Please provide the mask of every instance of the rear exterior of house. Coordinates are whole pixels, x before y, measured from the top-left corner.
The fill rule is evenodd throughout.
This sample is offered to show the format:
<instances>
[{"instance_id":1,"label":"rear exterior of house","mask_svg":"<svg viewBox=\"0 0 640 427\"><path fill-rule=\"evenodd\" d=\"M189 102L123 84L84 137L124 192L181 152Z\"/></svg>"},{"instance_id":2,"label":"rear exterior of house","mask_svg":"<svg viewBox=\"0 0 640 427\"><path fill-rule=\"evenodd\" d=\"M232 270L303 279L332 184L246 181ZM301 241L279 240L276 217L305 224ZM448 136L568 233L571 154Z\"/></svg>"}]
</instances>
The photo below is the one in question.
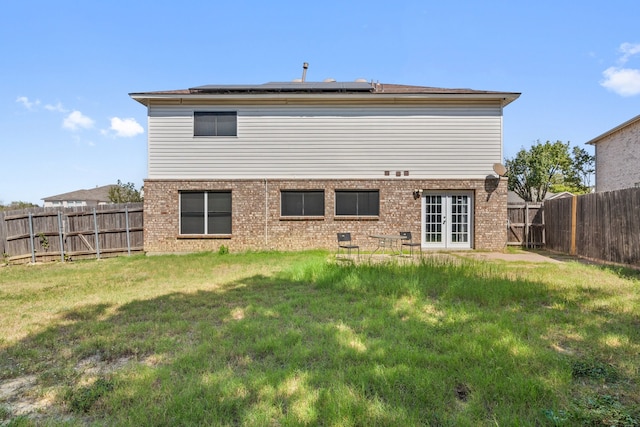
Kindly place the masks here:
<instances>
[{"instance_id":1,"label":"rear exterior of house","mask_svg":"<svg viewBox=\"0 0 640 427\"><path fill-rule=\"evenodd\" d=\"M640 187L640 115L639 115L593 139L587 143L595 146L596 181L596 192L611 191L634 187Z\"/></svg>"},{"instance_id":2,"label":"rear exterior of house","mask_svg":"<svg viewBox=\"0 0 640 427\"><path fill-rule=\"evenodd\" d=\"M174 91L135 93L129 95L148 108L148 178L145 182L145 250L149 253L186 252L217 249L223 245L232 250L335 248L337 232L351 232L355 242L366 250L376 244L367 236L410 231L425 249L501 249L506 243L507 180L498 178L491 168L502 159L502 109L518 97L518 93L480 91L366 83L304 82L255 85L217 85Z\"/></svg>"}]
</instances>

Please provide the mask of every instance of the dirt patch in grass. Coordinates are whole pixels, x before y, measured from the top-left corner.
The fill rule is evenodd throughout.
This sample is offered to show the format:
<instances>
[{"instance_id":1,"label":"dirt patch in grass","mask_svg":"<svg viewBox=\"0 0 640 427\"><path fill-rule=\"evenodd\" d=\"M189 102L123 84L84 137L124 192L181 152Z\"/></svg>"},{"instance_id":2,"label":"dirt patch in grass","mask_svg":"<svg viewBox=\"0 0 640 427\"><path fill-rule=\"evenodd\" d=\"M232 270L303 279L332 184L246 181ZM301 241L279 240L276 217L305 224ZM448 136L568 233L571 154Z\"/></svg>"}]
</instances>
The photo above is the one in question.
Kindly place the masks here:
<instances>
[{"instance_id":1,"label":"dirt patch in grass","mask_svg":"<svg viewBox=\"0 0 640 427\"><path fill-rule=\"evenodd\" d=\"M70 414L60 412L61 407L56 396L57 392L52 389L43 391L36 375L25 375L0 382L0 409L0 425L3 418L7 419L22 417L33 419L57 417L61 420L70 419ZM75 369L79 375L76 387L87 387L102 377L122 369L132 363L139 363L154 367L158 362L153 356L135 362L132 357L124 357L111 361L105 361L98 355L93 355L82 360L76 364Z\"/></svg>"},{"instance_id":2,"label":"dirt patch in grass","mask_svg":"<svg viewBox=\"0 0 640 427\"><path fill-rule=\"evenodd\" d=\"M0 400L6 402L7 410L16 415L23 415L40 411L49 406L46 402L41 401L33 396L33 392L37 383L37 377L34 375L28 375L0 382Z\"/></svg>"}]
</instances>

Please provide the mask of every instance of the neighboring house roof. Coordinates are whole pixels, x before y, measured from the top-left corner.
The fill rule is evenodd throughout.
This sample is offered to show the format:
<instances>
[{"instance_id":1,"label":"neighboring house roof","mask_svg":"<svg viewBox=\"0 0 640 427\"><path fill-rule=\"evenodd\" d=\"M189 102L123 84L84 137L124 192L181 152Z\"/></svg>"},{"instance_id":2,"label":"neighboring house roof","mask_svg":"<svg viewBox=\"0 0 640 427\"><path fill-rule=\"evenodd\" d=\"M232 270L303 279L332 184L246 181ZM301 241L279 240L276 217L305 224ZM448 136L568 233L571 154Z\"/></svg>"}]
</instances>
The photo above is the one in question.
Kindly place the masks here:
<instances>
[{"instance_id":1,"label":"neighboring house roof","mask_svg":"<svg viewBox=\"0 0 640 427\"><path fill-rule=\"evenodd\" d=\"M562 198L573 197L574 195L573 193L566 191L562 191L564 192L556 193L547 193L547 197L545 197L545 200L558 199Z\"/></svg>"},{"instance_id":2,"label":"neighboring house roof","mask_svg":"<svg viewBox=\"0 0 640 427\"><path fill-rule=\"evenodd\" d=\"M635 123L640 121L640 115L639 115L621 124L606 132L587 142L586 144L594 145L598 143L605 138L618 131Z\"/></svg>"},{"instance_id":3,"label":"neighboring house roof","mask_svg":"<svg viewBox=\"0 0 640 427\"><path fill-rule=\"evenodd\" d=\"M523 199L513 191L508 191L507 196L507 200L508 204L521 204L525 203L524 199ZM572 193L565 191L559 193L555 193L547 192L544 200L549 200L568 197L572 197L573 195Z\"/></svg>"},{"instance_id":4,"label":"neighboring house roof","mask_svg":"<svg viewBox=\"0 0 640 427\"><path fill-rule=\"evenodd\" d=\"M112 187L116 187L116 185L108 185L99 187L91 189L84 189L47 197L42 199L47 202L52 201L88 201L103 202L110 203L109 195L109 191Z\"/></svg>"},{"instance_id":5,"label":"neighboring house roof","mask_svg":"<svg viewBox=\"0 0 640 427\"><path fill-rule=\"evenodd\" d=\"M210 97L214 95L222 98L226 96L260 97L289 96L304 97L313 94L314 97L325 96L331 97L346 96L353 98L360 96L369 98L373 97L414 96L422 98L444 99L449 98L459 98L485 100L501 100L503 107L519 97L521 93L489 91L466 89L451 89L417 86L360 82L339 82L332 81L328 82L277 82L255 85L208 85L179 90L130 93L131 97L147 107L152 99L181 99L187 97L193 99Z\"/></svg>"}]
</instances>

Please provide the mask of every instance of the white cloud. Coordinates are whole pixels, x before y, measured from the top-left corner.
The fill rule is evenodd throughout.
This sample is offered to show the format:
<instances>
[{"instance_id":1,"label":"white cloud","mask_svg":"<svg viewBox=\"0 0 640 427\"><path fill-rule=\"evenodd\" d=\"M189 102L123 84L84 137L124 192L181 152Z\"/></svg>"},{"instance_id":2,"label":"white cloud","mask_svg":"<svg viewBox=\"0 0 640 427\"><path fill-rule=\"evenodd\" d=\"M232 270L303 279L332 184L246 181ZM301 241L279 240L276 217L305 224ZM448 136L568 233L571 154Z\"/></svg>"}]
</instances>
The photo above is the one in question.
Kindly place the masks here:
<instances>
[{"instance_id":1,"label":"white cloud","mask_svg":"<svg viewBox=\"0 0 640 427\"><path fill-rule=\"evenodd\" d=\"M110 130L114 131L117 137L133 137L139 134L145 133L143 127L133 118L128 118L122 119L114 116L111 120L111 125Z\"/></svg>"},{"instance_id":2,"label":"white cloud","mask_svg":"<svg viewBox=\"0 0 640 427\"><path fill-rule=\"evenodd\" d=\"M640 70L624 68L611 67L603 72L605 79L601 84L604 87L622 96L632 96L640 94Z\"/></svg>"},{"instance_id":3,"label":"white cloud","mask_svg":"<svg viewBox=\"0 0 640 427\"><path fill-rule=\"evenodd\" d=\"M21 103L26 109L31 110L32 110L40 104L40 100L30 101L29 98L24 96L21 96L16 99L16 102Z\"/></svg>"},{"instance_id":4,"label":"white cloud","mask_svg":"<svg viewBox=\"0 0 640 427\"><path fill-rule=\"evenodd\" d=\"M63 124L63 128L75 131L83 128L86 129L92 128L94 124L94 120L82 114L80 111L74 110L64 119Z\"/></svg>"},{"instance_id":5,"label":"white cloud","mask_svg":"<svg viewBox=\"0 0 640 427\"><path fill-rule=\"evenodd\" d=\"M620 64L625 64L629 59L630 57L639 53L640 53L640 44L624 43L620 46L619 50L623 53L623 55L619 60Z\"/></svg>"},{"instance_id":6,"label":"white cloud","mask_svg":"<svg viewBox=\"0 0 640 427\"><path fill-rule=\"evenodd\" d=\"M31 101L27 96L21 96L16 99L16 102L20 103L27 109L33 111L37 109L41 105L41 101L37 98L35 101ZM69 111L64 108L60 101L56 105L51 104L45 104L43 108L49 111L65 113Z\"/></svg>"},{"instance_id":7,"label":"white cloud","mask_svg":"<svg viewBox=\"0 0 640 427\"><path fill-rule=\"evenodd\" d=\"M640 44L623 43L618 50L623 54L618 60L619 65L610 67L603 71L604 80L600 84L604 87L622 96L634 96L640 94L640 69L625 67L623 66L635 55L640 54Z\"/></svg>"},{"instance_id":8,"label":"white cloud","mask_svg":"<svg viewBox=\"0 0 640 427\"><path fill-rule=\"evenodd\" d=\"M56 105L48 104L47 104L43 107L49 111L65 113L69 110L66 110L59 101Z\"/></svg>"}]
</instances>

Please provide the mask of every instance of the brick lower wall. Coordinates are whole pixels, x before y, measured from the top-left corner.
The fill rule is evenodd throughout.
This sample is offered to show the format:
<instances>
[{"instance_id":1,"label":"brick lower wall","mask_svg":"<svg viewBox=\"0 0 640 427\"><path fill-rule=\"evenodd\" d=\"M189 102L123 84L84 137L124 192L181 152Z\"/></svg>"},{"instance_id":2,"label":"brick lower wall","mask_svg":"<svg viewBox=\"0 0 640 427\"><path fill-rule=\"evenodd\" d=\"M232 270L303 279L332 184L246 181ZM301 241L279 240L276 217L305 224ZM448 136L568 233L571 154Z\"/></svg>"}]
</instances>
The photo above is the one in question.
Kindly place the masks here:
<instances>
[{"instance_id":1,"label":"brick lower wall","mask_svg":"<svg viewBox=\"0 0 640 427\"><path fill-rule=\"evenodd\" d=\"M600 140L595 146L596 162L596 192L613 191L628 188L634 188L640 181L640 169L637 164L640 164L640 122L636 122Z\"/></svg>"},{"instance_id":2,"label":"brick lower wall","mask_svg":"<svg viewBox=\"0 0 640 427\"><path fill-rule=\"evenodd\" d=\"M172 253L217 250L223 245L232 251L253 250L292 250L318 248L336 249L336 232L351 232L355 242L365 249L373 249L376 243L366 236L373 233L396 234L402 230L410 231L415 235L414 240L419 240L421 228L421 199L415 200L412 195L414 189L452 191L468 190L472 194L474 215L472 248L486 250L501 250L506 244L507 194L506 179L459 180L380 179L376 180L214 180L189 181L175 180L146 180L144 184L144 250L149 253ZM227 190L232 192L232 235L222 238L207 236L203 238L179 236L179 191L198 191ZM336 189L380 190L380 215L374 218L341 218L334 215L334 193ZM307 190L325 189L325 218L284 218L280 216L280 190Z\"/></svg>"}]
</instances>

